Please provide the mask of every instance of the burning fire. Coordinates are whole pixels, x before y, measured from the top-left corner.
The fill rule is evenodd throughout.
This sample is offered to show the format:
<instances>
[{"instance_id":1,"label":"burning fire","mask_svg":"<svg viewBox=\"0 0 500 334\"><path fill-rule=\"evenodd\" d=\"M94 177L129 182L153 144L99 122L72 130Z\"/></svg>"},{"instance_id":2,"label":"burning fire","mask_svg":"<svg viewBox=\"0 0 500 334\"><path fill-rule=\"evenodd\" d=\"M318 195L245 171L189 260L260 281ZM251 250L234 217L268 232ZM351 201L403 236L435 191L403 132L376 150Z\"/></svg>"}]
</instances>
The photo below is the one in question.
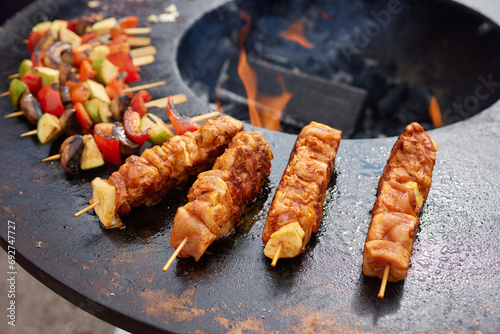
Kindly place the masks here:
<instances>
[{"instance_id":1,"label":"burning fire","mask_svg":"<svg viewBox=\"0 0 500 334\"><path fill-rule=\"evenodd\" d=\"M309 42L305 36L304 29L304 24L300 18L293 23L285 30L279 36L291 41L295 42L299 44L304 48L311 49L315 47L315 45Z\"/></svg>"},{"instance_id":2,"label":"burning fire","mask_svg":"<svg viewBox=\"0 0 500 334\"><path fill-rule=\"evenodd\" d=\"M241 16L246 22L245 26L239 30L239 36L240 55L238 65L238 74L242 81L247 94L250 121L253 125L277 131L281 131L280 117L283 110L294 95L286 90L285 84L282 76L278 74L277 78L283 92L280 96L271 96L258 93L258 82L256 73L248 64L244 42L249 32L251 24L251 19L248 14L241 12Z\"/></svg>"}]
</instances>

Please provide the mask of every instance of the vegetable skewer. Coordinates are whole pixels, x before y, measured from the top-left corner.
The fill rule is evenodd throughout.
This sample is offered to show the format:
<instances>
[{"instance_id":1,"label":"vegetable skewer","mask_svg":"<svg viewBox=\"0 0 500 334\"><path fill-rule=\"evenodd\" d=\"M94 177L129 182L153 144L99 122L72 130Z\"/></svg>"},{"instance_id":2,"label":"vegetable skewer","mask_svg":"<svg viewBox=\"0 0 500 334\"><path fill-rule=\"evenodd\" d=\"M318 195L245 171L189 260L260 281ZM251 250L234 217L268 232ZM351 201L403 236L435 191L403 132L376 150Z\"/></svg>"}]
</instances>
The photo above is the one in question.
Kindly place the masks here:
<instances>
[{"instance_id":1,"label":"vegetable skewer","mask_svg":"<svg viewBox=\"0 0 500 334\"><path fill-rule=\"evenodd\" d=\"M178 104L187 102L187 99L185 94L178 94L171 97L174 102L174 104ZM164 98L152 101L149 101L154 103L149 104L145 103L147 108L151 107L155 107L162 104L164 100ZM24 133L20 135L20 137L24 137L28 136L37 135L39 131L35 129ZM156 102L156 101L160 101L161 102Z\"/></svg>"},{"instance_id":2,"label":"vegetable skewer","mask_svg":"<svg viewBox=\"0 0 500 334\"><path fill-rule=\"evenodd\" d=\"M193 122L202 122L219 116L221 112L216 111L214 112L213 112L197 116L196 116L192 118ZM61 159L61 154L56 154L43 159L42 158L42 162L54 161L57 160ZM171 124L167 124L168 129L174 129L174 126Z\"/></svg>"}]
</instances>

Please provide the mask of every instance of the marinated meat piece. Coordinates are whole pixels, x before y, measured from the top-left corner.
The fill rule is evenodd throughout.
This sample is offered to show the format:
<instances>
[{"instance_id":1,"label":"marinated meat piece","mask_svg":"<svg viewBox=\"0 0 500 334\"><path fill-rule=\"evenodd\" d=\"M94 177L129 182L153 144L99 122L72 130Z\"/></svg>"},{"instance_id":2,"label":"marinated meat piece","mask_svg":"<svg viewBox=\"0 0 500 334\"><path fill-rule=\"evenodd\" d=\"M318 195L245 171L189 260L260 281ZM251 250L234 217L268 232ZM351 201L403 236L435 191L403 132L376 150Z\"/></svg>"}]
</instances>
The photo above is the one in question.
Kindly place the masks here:
<instances>
[{"instance_id":1,"label":"marinated meat piece","mask_svg":"<svg viewBox=\"0 0 500 334\"><path fill-rule=\"evenodd\" d=\"M318 230L323 213L323 205L328 184L332 175L335 160L342 133L328 126L312 121L308 126L304 127L300 133L292 150L288 165L284 172L272 202L265 225L262 237L263 242L266 246L264 250L265 255L271 258L277 258L294 257L303 252L312 234Z\"/></svg>"},{"instance_id":2,"label":"marinated meat piece","mask_svg":"<svg viewBox=\"0 0 500 334\"><path fill-rule=\"evenodd\" d=\"M170 242L172 248L177 248L188 237L187 241L178 256L183 257L194 257L196 261L203 255L208 247L218 238L229 233L239 219L247 204L255 199L265 180L271 172L271 165L272 153L267 143L259 132L241 132L236 135L227 149L216 161L212 170L199 174L188 194L188 203L177 211L171 233Z\"/></svg>"}]
</instances>

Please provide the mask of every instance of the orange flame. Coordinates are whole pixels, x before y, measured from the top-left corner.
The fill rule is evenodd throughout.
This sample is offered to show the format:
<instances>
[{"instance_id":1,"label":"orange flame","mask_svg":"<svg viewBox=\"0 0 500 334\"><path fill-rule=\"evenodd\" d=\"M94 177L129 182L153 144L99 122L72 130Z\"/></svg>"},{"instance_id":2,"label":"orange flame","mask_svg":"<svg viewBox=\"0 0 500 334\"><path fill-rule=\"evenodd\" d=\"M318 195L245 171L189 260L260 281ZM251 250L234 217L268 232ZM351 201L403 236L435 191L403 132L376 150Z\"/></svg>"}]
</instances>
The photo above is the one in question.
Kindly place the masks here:
<instances>
[{"instance_id":1,"label":"orange flame","mask_svg":"<svg viewBox=\"0 0 500 334\"><path fill-rule=\"evenodd\" d=\"M309 42L305 36L304 30L304 26L302 20L298 19L298 20L291 24L286 30L282 32L279 36L291 41L295 42L299 44L303 47L309 49L311 49L315 47L315 45Z\"/></svg>"},{"instance_id":2,"label":"orange flame","mask_svg":"<svg viewBox=\"0 0 500 334\"><path fill-rule=\"evenodd\" d=\"M240 15L246 22L245 26L239 31L239 37L240 55L238 65L238 74L242 81L247 95L250 121L253 125L277 131L281 131L280 118L283 110L293 96L293 94L287 91L284 82L283 77L280 75L277 77L283 92L280 96L271 96L263 94L259 94L257 87L258 82L256 73L248 64L244 42L249 32L251 23L251 19L248 14L241 12Z\"/></svg>"},{"instance_id":3,"label":"orange flame","mask_svg":"<svg viewBox=\"0 0 500 334\"><path fill-rule=\"evenodd\" d=\"M278 131L282 130L280 122L281 114L284 109L290 100L293 96L293 94L287 91L281 73L277 73L277 78L280 84L281 88L283 92L280 96L270 96L262 94L258 94L258 101L262 106L259 111L264 128L273 130Z\"/></svg>"},{"instance_id":4,"label":"orange flame","mask_svg":"<svg viewBox=\"0 0 500 334\"><path fill-rule=\"evenodd\" d=\"M241 18L247 21L244 27L240 29L239 34L239 38L240 54L238 66L238 74L242 81L246 91L247 95L249 112L250 120L251 124L262 127L260 117L255 106L255 103L257 95L257 77L255 72L248 64L246 54L246 50L244 46L244 42L249 32L251 24L251 17L247 14L243 12L240 12Z\"/></svg>"}]
</instances>

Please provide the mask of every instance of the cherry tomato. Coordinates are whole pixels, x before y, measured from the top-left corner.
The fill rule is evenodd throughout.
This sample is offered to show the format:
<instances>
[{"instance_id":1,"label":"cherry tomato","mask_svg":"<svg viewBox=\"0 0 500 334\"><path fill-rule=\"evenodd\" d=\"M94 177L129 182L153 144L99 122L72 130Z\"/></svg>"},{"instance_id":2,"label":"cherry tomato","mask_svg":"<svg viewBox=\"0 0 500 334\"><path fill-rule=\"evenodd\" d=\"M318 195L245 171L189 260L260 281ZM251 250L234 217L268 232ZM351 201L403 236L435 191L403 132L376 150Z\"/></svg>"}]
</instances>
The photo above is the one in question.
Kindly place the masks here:
<instances>
[{"instance_id":1,"label":"cherry tomato","mask_svg":"<svg viewBox=\"0 0 500 334\"><path fill-rule=\"evenodd\" d=\"M128 108L124 114L124 119L123 121L126 134L137 144L142 145L149 139L150 133L150 128L145 131L140 131L140 125L141 115L138 113Z\"/></svg>"},{"instance_id":2,"label":"cherry tomato","mask_svg":"<svg viewBox=\"0 0 500 334\"><path fill-rule=\"evenodd\" d=\"M37 95L37 99L40 103L42 108L43 113L48 113L53 115L59 118L65 110L60 96L57 84L48 84L39 91Z\"/></svg>"},{"instance_id":3,"label":"cherry tomato","mask_svg":"<svg viewBox=\"0 0 500 334\"><path fill-rule=\"evenodd\" d=\"M85 134L89 134L92 133L92 129L93 123L88 113L82 103L77 103L73 105L76 112L76 117L78 122L82 128L82 129Z\"/></svg>"},{"instance_id":4,"label":"cherry tomato","mask_svg":"<svg viewBox=\"0 0 500 334\"><path fill-rule=\"evenodd\" d=\"M134 111L139 113L141 117L145 115L147 112L147 108L145 104L145 102L151 101L151 96L149 92L144 90L141 90L135 94L131 100L130 105L132 109Z\"/></svg>"},{"instance_id":5,"label":"cherry tomato","mask_svg":"<svg viewBox=\"0 0 500 334\"><path fill-rule=\"evenodd\" d=\"M112 133L113 123L99 123L94 125L94 137L97 145L102 154L105 161L114 164L121 164L120 142Z\"/></svg>"},{"instance_id":6,"label":"cherry tomato","mask_svg":"<svg viewBox=\"0 0 500 334\"><path fill-rule=\"evenodd\" d=\"M27 85L31 93L35 96L36 96L42 87L42 80L40 75L33 74L29 74L20 79Z\"/></svg>"},{"instance_id":7,"label":"cherry tomato","mask_svg":"<svg viewBox=\"0 0 500 334\"><path fill-rule=\"evenodd\" d=\"M173 97L169 96L167 101L167 105L166 109L169 119L172 124L177 135L181 135L186 132L190 131L191 132L198 130L199 126L197 123L193 122L191 118L187 116L180 115L176 108L174 104Z\"/></svg>"}]
</instances>

